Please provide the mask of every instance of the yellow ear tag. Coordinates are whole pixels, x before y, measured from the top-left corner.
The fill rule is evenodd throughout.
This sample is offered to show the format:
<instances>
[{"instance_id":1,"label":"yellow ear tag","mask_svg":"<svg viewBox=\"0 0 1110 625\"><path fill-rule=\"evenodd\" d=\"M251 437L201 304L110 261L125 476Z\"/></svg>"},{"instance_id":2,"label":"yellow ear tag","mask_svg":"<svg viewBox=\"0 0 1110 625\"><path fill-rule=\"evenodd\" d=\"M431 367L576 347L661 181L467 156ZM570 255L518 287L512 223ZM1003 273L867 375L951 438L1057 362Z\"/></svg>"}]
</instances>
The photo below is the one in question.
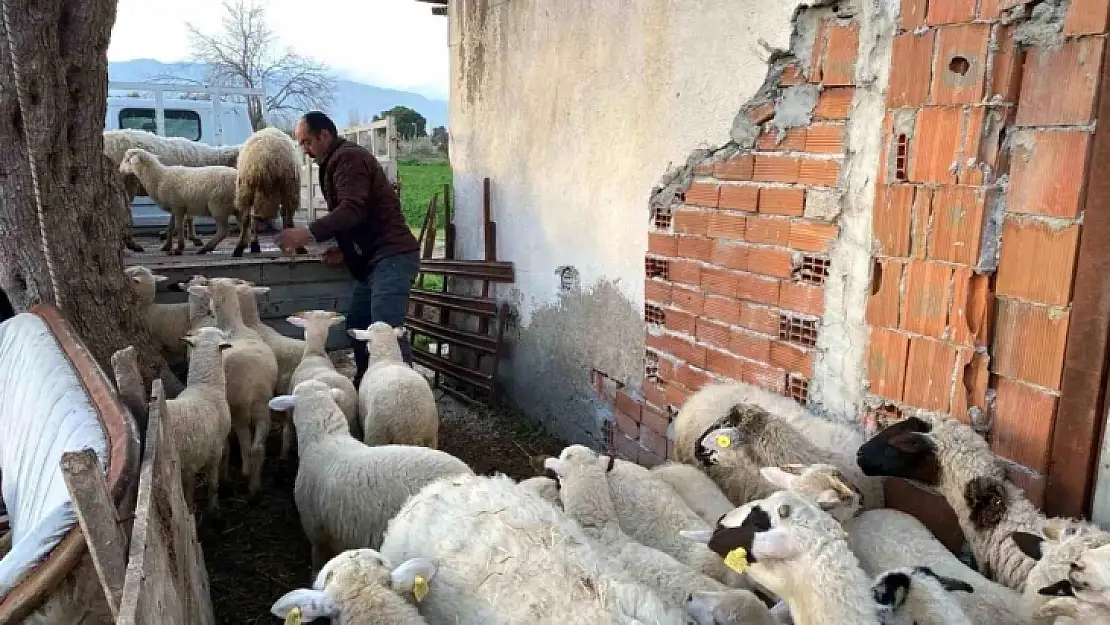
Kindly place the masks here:
<instances>
[{"instance_id":1,"label":"yellow ear tag","mask_svg":"<svg viewBox=\"0 0 1110 625\"><path fill-rule=\"evenodd\" d=\"M413 595L417 602L421 602L426 597L429 592L429 588L427 580L422 576L418 575L414 577L413 590Z\"/></svg>"},{"instance_id":2,"label":"yellow ear tag","mask_svg":"<svg viewBox=\"0 0 1110 625\"><path fill-rule=\"evenodd\" d=\"M716 437L715 441L718 447L723 448L721 449L728 448L731 444L731 437L725 434L721 434Z\"/></svg>"},{"instance_id":3,"label":"yellow ear tag","mask_svg":"<svg viewBox=\"0 0 1110 625\"><path fill-rule=\"evenodd\" d=\"M743 573L749 565L746 551L743 547L738 547L728 553L724 560L726 565L738 573Z\"/></svg>"},{"instance_id":4,"label":"yellow ear tag","mask_svg":"<svg viewBox=\"0 0 1110 625\"><path fill-rule=\"evenodd\" d=\"M302 625L302 615L300 607L293 607L287 615L284 622L284 625Z\"/></svg>"}]
</instances>

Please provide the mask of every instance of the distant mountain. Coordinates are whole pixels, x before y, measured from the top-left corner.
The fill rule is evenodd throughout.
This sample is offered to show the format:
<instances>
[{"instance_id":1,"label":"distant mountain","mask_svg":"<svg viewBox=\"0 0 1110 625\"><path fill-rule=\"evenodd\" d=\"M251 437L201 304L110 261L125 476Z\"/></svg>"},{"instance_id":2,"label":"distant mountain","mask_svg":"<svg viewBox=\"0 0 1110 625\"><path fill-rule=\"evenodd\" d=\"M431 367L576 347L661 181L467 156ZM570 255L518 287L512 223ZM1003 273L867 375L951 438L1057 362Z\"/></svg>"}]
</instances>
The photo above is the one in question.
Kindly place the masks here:
<instances>
[{"instance_id":1,"label":"distant mountain","mask_svg":"<svg viewBox=\"0 0 1110 625\"><path fill-rule=\"evenodd\" d=\"M424 115L428 122L428 131L437 126L447 126L448 114L448 104L445 100L432 99L412 92L383 88L348 80L342 79L337 81L337 90L334 101L327 111L340 127L347 125L350 111L357 110L366 118L398 105L409 107ZM109 63L109 76L111 81L128 82L149 81L155 77L174 76L196 80L202 80L205 74L205 65L200 63L165 63L152 59L137 59L135 60Z\"/></svg>"}]
</instances>

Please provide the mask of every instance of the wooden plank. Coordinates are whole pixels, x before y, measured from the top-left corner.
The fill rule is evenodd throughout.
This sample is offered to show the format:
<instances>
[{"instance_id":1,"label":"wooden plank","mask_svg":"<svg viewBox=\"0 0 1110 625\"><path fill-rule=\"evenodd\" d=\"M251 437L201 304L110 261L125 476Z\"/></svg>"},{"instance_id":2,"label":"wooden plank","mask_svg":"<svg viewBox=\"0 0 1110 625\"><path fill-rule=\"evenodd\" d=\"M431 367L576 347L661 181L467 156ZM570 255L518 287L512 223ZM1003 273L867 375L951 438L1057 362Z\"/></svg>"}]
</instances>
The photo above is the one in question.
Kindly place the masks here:
<instances>
[{"instance_id":1,"label":"wooden plank","mask_svg":"<svg viewBox=\"0 0 1110 625\"><path fill-rule=\"evenodd\" d=\"M514 279L513 263L501 261L490 262L482 261L436 259L428 259L421 262L420 271L424 273L440 274L476 280L487 280L491 282L506 283L512 283Z\"/></svg>"},{"instance_id":2,"label":"wooden plank","mask_svg":"<svg viewBox=\"0 0 1110 625\"><path fill-rule=\"evenodd\" d=\"M491 355L497 351L496 339L489 336L441 326L409 316L405 321L405 325L414 331L445 341L450 344L468 348Z\"/></svg>"},{"instance_id":3,"label":"wooden plank","mask_svg":"<svg viewBox=\"0 0 1110 625\"><path fill-rule=\"evenodd\" d=\"M126 553L128 540L118 522L116 511L97 457L92 448L76 452L65 452L60 461L61 471L90 555L113 618L118 616L127 564Z\"/></svg>"},{"instance_id":4,"label":"wooden plank","mask_svg":"<svg viewBox=\"0 0 1110 625\"><path fill-rule=\"evenodd\" d=\"M497 304L495 299L472 296L465 296L418 289L413 289L410 294L410 300L430 306L444 308L474 315L491 317L497 315Z\"/></svg>"},{"instance_id":5,"label":"wooden plank","mask_svg":"<svg viewBox=\"0 0 1110 625\"><path fill-rule=\"evenodd\" d=\"M138 367L137 352L135 346L130 346L118 351L112 356L112 367L119 397L121 401L132 413L139 423L146 423L148 415L148 408L142 375Z\"/></svg>"},{"instance_id":6,"label":"wooden plank","mask_svg":"<svg viewBox=\"0 0 1110 625\"><path fill-rule=\"evenodd\" d=\"M432 370L454 378L488 391L492 389L491 379L488 375L473 371L439 356L420 350L413 350L413 357L415 362Z\"/></svg>"}]
</instances>

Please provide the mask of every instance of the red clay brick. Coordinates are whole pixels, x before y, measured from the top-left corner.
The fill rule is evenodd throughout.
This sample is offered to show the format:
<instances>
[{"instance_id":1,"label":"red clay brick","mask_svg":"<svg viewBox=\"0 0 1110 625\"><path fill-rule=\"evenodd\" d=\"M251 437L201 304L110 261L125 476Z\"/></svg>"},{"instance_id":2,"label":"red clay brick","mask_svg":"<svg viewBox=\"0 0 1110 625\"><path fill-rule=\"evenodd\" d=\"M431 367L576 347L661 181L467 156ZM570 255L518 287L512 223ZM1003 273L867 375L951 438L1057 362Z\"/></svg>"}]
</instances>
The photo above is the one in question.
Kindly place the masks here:
<instances>
[{"instance_id":1,"label":"red clay brick","mask_svg":"<svg viewBox=\"0 0 1110 625\"><path fill-rule=\"evenodd\" d=\"M822 61L825 55L827 35L832 19L824 19L817 23L817 32L814 41L814 46L810 58L810 62L809 75L812 82L820 82L821 70Z\"/></svg>"},{"instance_id":2,"label":"red clay brick","mask_svg":"<svg viewBox=\"0 0 1110 625\"><path fill-rule=\"evenodd\" d=\"M1002 245L996 288L998 293L1046 304L1065 306L1070 302L1080 227L1075 225L1060 229L1041 222L1007 215L1003 224Z\"/></svg>"},{"instance_id":3,"label":"red clay brick","mask_svg":"<svg viewBox=\"0 0 1110 625\"><path fill-rule=\"evenodd\" d=\"M665 390L661 385L645 378L641 388L645 399L649 404L653 404L657 406L662 406L666 404ZM645 413L652 409L646 405L643 410Z\"/></svg>"},{"instance_id":4,"label":"red clay brick","mask_svg":"<svg viewBox=\"0 0 1110 625\"><path fill-rule=\"evenodd\" d=\"M748 247L740 243L719 239L715 241L715 247L711 261L712 263L729 269L742 270L747 270L747 265Z\"/></svg>"},{"instance_id":5,"label":"red clay brick","mask_svg":"<svg viewBox=\"0 0 1110 625\"><path fill-rule=\"evenodd\" d=\"M703 316L715 320L731 325L739 324L741 319L740 310L740 302L736 299L714 295L710 295L705 299Z\"/></svg>"},{"instance_id":6,"label":"red clay brick","mask_svg":"<svg viewBox=\"0 0 1110 625\"><path fill-rule=\"evenodd\" d=\"M775 113L775 102L767 102L762 104L751 106L745 110L745 114L752 123L757 125L762 124L772 119Z\"/></svg>"},{"instance_id":7,"label":"red clay brick","mask_svg":"<svg viewBox=\"0 0 1110 625\"><path fill-rule=\"evenodd\" d=\"M957 181L950 167L960 159L961 138L963 134L964 116L963 109L954 107L928 107L921 110L918 114L910 156L908 172L909 180L913 182L944 184L953 184Z\"/></svg>"},{"instance_id":8,"label":"red clay brick","mask_svg":"<svg viewBox=\"0 0 1110 625\"><path fill-rule=\"evenodd\" d=\"M707 350L707 370L715 374L735 380L741 379L743 374L743 361L729 353L715 350Z\"/></svg>"},{"instance_id":9,"label":"red clay brick","mask_svg":"<svg viewBox=\"0 0 1110 625\"><path fill-rule=\"evenodd\" d=\"M823 287L808 286L799 282L783 281L780 287L778 304L781 308L814 316L819 316L823 314L825 305L824 291Z\"/></svg>"},{"instance_id":10,"label":"red clay brick","mask_svg":"<svg viewBox=\"0 0 1110 625\"><path fill-rule=\"evenodd\" d=\"M902 329L938 338L943 338L947 324L947 317L952 270L951 266L930 262L910 261L907 267L904 305L901 312Z\"/></svg>"},{"instance_id":11,"label":"red clay brick","mask_svg":"<svg viewBox=\"0 0 1110 625\"><path fill-rule=\"evenodd\" d=\"M713 208L717 208L719 200L719 185L715 184L699 183L693 183L685 193L685 198L684 202L689 205Z\"/></svg>"},{"instance_id":12,"label":"red clay brick","mask_svg":"<svg viewBox=\"0 0 1110 625\"><path fill-rule=\"evenodd\" d=\"M998 298L997 324L992 365L994 373L1051 389L1059 390L1064 357L1067 331L1070 317L1069 313L1007 298Z\"/></svg>"},{"instance_id":13,"label":"red clay brick","mask_svg":"<svg viewBox=\"0 0 1110 625\"><path fill-rule=\"evenodd\" d=\"M903 270L903 264L897 261L889 260L877 260L873 272L871 293L868 299L865 320L870 325L891 328L898 328L900 304L900 287Z\"/></svg>"},{"instance_id":14,"label":"red clay brick","mask_svg":"<svg viewBox=\"0 0 1110 625\"><path fill-rule=\"evenodd\" d=\"M805 150L807 129L804 127L797 127L788 129L780 142L777 128L768 127L758 137L756 145L758 150L767 151L801 151Z\"/></svg>"},{"instance_id":15,"label":"red clay brick","mask_svg":"<svg viewBox=\"0 0 1110 625\"><path fill-rule=\"evenodd\" d=\"M848 118L852 100L854 95L854 88L848 87L834 87L823 90L814 111L814 119L821 120L844 120Z\"/></svg>"},{"instance_id":16,"label":"red clay brick","mask_svg":"<svg viewBox=\"0 0 1110 625\"><path fill-rule=\"evenodd\" d=\"M673 309L666 311L665 326L668 330L684 334L694 335L696 330L696 316L690 313L681 310Z\"/></svg>"},{"instance_id":17,"label":"red clay brick","mask_svg":"<svg viewBox=\"0 0 1110 625\"><path fill-rule=\"evenodd\" d=\"M859 44L859 25L855 21L845 25L830 23L827 29L826 52L821 75L821 82L826 86L845 86L854 84L854 73Z\"/></svg>"},{"instance_id":18,"label":"red clay brick","mask_svg":"<svg viewBox=\"0 0 1110 625\"><path fill-rule=\"evenodd\" d=\"M674 259L669 262L668 277L672 282L697 286L701 281L701 267L697 262L685 260Z\"/></svg>"},{"instance_id":19,"label":"red clay brick","mask_svg":"<svg viewBox=\"0 0 1110 625\"><path fill-rule=\"evenodd\" d=\"M930 103L942 105L953 104L972 104L980 102L984 94L987 58L991 26L985 24L965 24L957 26L947 26L938 29L937 55L934 68ZM961 4L973 13L975 7L963 0L953 0L953 4ZM938 4L932 1L930 11Z\"/></svg>"},{"instance_id":20,"label":"red clay brick","mask_svg":"<svg viewBox=\"0 0 1110 625\"><path fill-rule=\"evenodd\" d=\"M638 422L629 416L618 411L615 414L615 418L618 429L620 432L634 438L639 436L640 426Z\"/></svg>"},{"instance_id":21,"label":"red clay brick","mask_svg":"<svg viewBox=\"0 0 1110 625\"><path fill-rule=\"evenodd\" d=\"M801 216L804 212L805 190L800 188L786 187L765 187L760 190L758 211L761 213L792 216Z\"/></svg>"},{"instance_id":22,"label":"red clay brick","mask_svg":"<svg viewBox=\"0 0 1110 625\"><path fill-rule=\"evenodd\" d=\"M771 343L770 356L770 364L783 369L788 372L801 374L807 378L812 377L814 356L812 351L803 349L782 341L775 341Z\"/></svg>"},{"instance_id":23,"label":"red clay brick","mask_svg":"<svg viewBox=\"0 0 1110 625\"><path fill-rule=\"evenodd\" d=\"M925 259L927 242L932 212L932 204L933 192L931 188L919 187L915 191L911 220L911 227L912 231L911 238L910 256L919 259Z\"/></svg>"},{"instance_id":24,"label":"red clay brick","mask_svg":"<svg viewBox=\"0 0 1110 625\"><path fill-rule=\"evenodd\" d=\"M642 403L634 399L624 390L617 391L615 406L617 410L631 417L637 422L639 422Z\"/></svg>"},{"instance_id":25,"label":"red clay brick","mask_svg":"<svg viewBox=\"0 0 1110 625\"><path fill-rule=\"evenodd\" d=\"M713 213L682 208L674 211L673 224L675 232L684 234L703 235L707 233L710 217Z\"/></svg>"},{"instance_id":26,"label":"red clay brick","mask_svg":"<svg viewBox=\"0 0 1110 625\"><path fill-rule=\"evenodd\" d=\"M910 32L898 35L894 38L891 67L898 70L891 72L887 92L887 108L893 108L919 106L925 104L929 91L933 53L936 31L930 30L920 35ZM926 0L918 0L923 6Z\"/></svg>"},{"instance_id":27,"label":"red clay brick","mask_svg":"<svg viewBox=\"0 0 1110 625\"><path fill-rule=\"evenodd\" d=\"M827 250L831 242L837 237L839 230L837 225L811 222L799 220L794 220L790 224L788 244L792 249L814 252L823 252Z\"/></svg>"},{"instance_id":28,"label":"red clay brick","mask_svg":"<svg viewBox=\"0 0 1110 625\"><path fill-rule=\"evenodd\" d=\"M975 3L964 0L929 0L928 5L928 10L926 18L926 23L931 26L967 22L972 21L975 17Z\"/></svg>"},{"instance_id":29,"label":"red clay brick","mask_svg":"<svg viewBox=\"0 0 1110 625\"><path fill-rule=\"evenodd\" d=\"M640 452L640 463L648 467L651 462L656 462L655 458L661 458L665 456L667 440L665 436L659 434L643 428L641 430L640 444L647 453Z\"/></svg>"},{"instance_id":30,"label":"red clay brick","mask_svg":"<svg viewBox=\"0 0 1110 625\"><path fill-rule=\"evenodd\" d=\"M668 383L676 379L677 375L675 371L675 365L674 361L668 358L660 358L659 363L659 376L664 383ZM668 354L670 346L675 339L667 336Z\"/></svg>"},{"instance_id":31,"label":"red clay brick","mask_svg":"<svg viewBox=\"0 0 1110 625\"><path fill-rule=\"evenodd\" d=\"M799 159L795 157L759 154L755 158L753 181L790 183L797 182L799 171Z\"/></svg>"},{"instance_id":32,"label":"red clay brick","mask_svg":"<svg viewBox=\"0 0 1110 625\"><path fill-rule=\"evenodd\" d=\"M646 300L662 304L669 304L671 301L671 286L669 283L657 280L645 279L645 298Z\"/></svg>"},{"instance_id":33,"label":"red clay brick","mask_svg":"<svg viewBox=\"0 0 1110 625\"><path fill-rule=\"evenodd\" d=\"M614 449L619 458L623 458L632 462L637 462L641 449L637 440L630 438L626 435L621 433L614 434Z\"/></svg>"},{"instance_id":34,"label":"red clay brick","mask_svg":"<svg viewBox=\"0 0 1110 625\"><path fill-rule=\"evenodd\" d=\"M965 345L985 346L990 333L990 323L994 300L989 276L975 273L968 267L959 267L954 270L954 283L951 310L948 323L951 330L951 341Z\"/></svg>"},{"instance_id":35,"label":"red clay brick","mask_svg":"<svg viewBox=\"0 0 1110 625\"><path fill-rule=\"evenodd\" d=\"M697 321L696 337L701 342L723 349L727 349L729 345L730 335L730 329L727 325L701 317Z\"/></svg>"},{"instance_id":36,"label":"red clay brick","mask_svg":"<svg viewBox=\"0 0 1110 625\"><path fill-rule=\"evenodd\" d=\"M979 15L980 19L989 20L994 20L1000 18L1002 13L1001 4L1001 0L980 0L980 4Z\"/></svg>"},{"instance_id":37,"label":"red clay brick","mask_svg":"<svg viewBox=\"0 0 1110 625\"><path fill-rule=\"evenodd\" d=\"M800 162L798 177L798 182L803 184L812 185L836 186L838 181L842 163L840 159L807 159L803 158Z\"/></svg>"},{"instance_id":38,"label":"red clay brick","mask_svg":"<svg viewBox=\"0 0 1110 625\"><path fill-rule=\"evenodd\" d=\"M999 26L998 35L998 48L994 53L994 65L992 71L992 82L990 94L993 97L1000 97L1004 103L1017 103L1020 91L1022 67L1025 57L1025 52L1018 49L1013 38L1015 26L1011 25Z\"/></svg>"},{"instance_id":39,"label":"red clay brick","mask_svg":"<svg viewBox=\"0 0 1110 625\"><path fill-rule=\"evenodd\" d=\"M902 30L913 30L926 24L925 22L929 0L901 0L900 22L899 25Z\"/></svg>"},{"instance_id":40,"label":"red clay brick","mask_svg":"<svg viewBox=\"0 0 1110 625\"><path fill-rule=\"evenodd\" d=\"M704 305L705 295L697 287L693 288L686 288L680 285L674 285L671 292L672 305L692 314L697 315L702 314ZM700 285L700 272L697 280Z\"/></svg>"},{"instance_id":41,"label":"red clay brick","mask_svg":"<svg viewBox=\"0 0 1110 625\"><path fill-rule=\"evenodd\" d=\"M723 185L721 190L720 203L720 209L741 211L756 212L759 192L759 187L750 185Z\"/></svg>"},{"instance_id":42,"label":"red clay brick","mask_svg":"<svg viewBox=\"0 0 1110 625\"><path fill-rule=\"evenodd\" d=\"M664 256L675 256L677 249L677 238L673 235L654 233L649 233L648 252Z\"/></svg>"},{"instance_id":43,"label":"red clay brick","mask_svg":"<svg viewBox=\"0 0 1110 625\"><path fill-rule=\"evenodd\" d=\"M1068 35L1101 34L1107 31L1108 26L1107 19L1110 12L1110 0L1071 0L1065 21L1063 34Z\"/></svg>"},{"instance_id":44,"label":"red clay brick","mask_svg":"<svg viewBox=\"0 0 1110 625\"><path fill-rule=\"evenodd\" d=\"M690 397L690 392L680 385L676 383L667 385L666 390L668 405L672 406L676 409L680 409L685 402Z\"/></svg>"},{"instance_id":45,"label":"red clay brick","mask_svg":"<svg viewBox=\"0 0 1110 625\"><path fill-rule=\"evenodd\" d=\"M982 191L974 187L965 187L943 186L936 189L933 198L933 232L928 244L928 254L930 258L968 265L974 265L978 263L980 240L984 218L985 203Z\"/></svg>"},{"instance_id":46,"label":"red clay brick","mask_svg":"<svg viewBox=\"0 0 1110 625\"><path fill-rule=\"evenodd\" d=\"M755 305L751 303L741 302L740 309L741 318L739 324L744 327L764 334L777 335L779 324L779 316L777 312L772 309L762 306Z\"/></svg>"},{"instance_id":47,"label":"red clay brick","mask_svg":"<svg viewBox=\"0 0 1110 625\"><path fill-rule=\"evenodd\" d=\"M734 329L731 334L729 350L733 353L741 357L762 362L766 362L770 360L771 339L759 336L741 329Z\"/></svg>"},{"instance_id":48,"label":"red clay brick","mask_svg":"<svg viewBox=\"0 0 1110 625\"><path fill-rule=\"evenodd\" d=\"M665 352L669 352L670 348L670 337L662 334L655 334L648 332L645 337L645 343L646 347L658 353ZM664 361L660 360L661 369Z\"/></svg>"},{"instance_id":49,"label":"red clay brick","mask_svg":"<svg viewBox=\"0 0 1110 625\"><path fill-rule=\"evenodd\" d=\"M807 132L804 150L811 153L838 154L843 153L845 128L842 124L811 125Z\"/></svg>"},{"instance_id":50,"label":"red clay brick","mask_svg":"<svg viewBox=\"0 0 1110 625\"><path fill-rule=\"evenodd\" d=\"M678 245L677 256L684 258L694 259L704 261L708 261L713 257L714 240L710 238L697 236L679 236L678 241Z\"/></svg>"},{"instance_id":51,"label":"red clay brick","mask_svg":"<svg viewBox=\"0 0 1110 625\"><path fill-rule=\"evenodd\" d=\"M807 82L798 64L792 63L784 68L780 83L783 87L803 84Z\"/></svg>"},{"instance_id":52,"label":"red clay brick","mask_svg":"<svg viewBox=\"0 0 1110 625\"><path fill-rule=\"evenodd\" d=\"M876 327L872 327L870 333L868 372L871 393L895 401L902 401L906 373L909 344L909 337L896 331Z\"/></svg>"},{"instance_id":53,"label":"red clay brick","mask_svg":"<svg viewBox=\"0 0 1110 625\"><path fill-rule=\"evenodd\" d=\"M696 391L701 389L705 385L712 382L712 378L706 372L699 369L694 369L689 366L683 366L678 371L678 382L692 391ZM661 433L665 436L666 430L665 425ZM650 427L647 429L655 429Z\"/></svg>"},{"instance_id":54,"label":"red clay brick","mask_svg":"<svg viewBox=\"0 0 1110 625\"><path fill-rule=\"evenodd\" d=\"M1015 134L1012 147L1010 192L1007 204L1008 211L1071 218L1078 216L1087 167L1091 134L1084 131L1050 131L1022 130Z\"/></svg>"},{"instance_id":55,"label":"red clay brick","mask_svg":"<svg viewBox=\"0 0 1110 625\"><path fill-rule=\"evenodd\" d=\"M754 216L747 217L745 240L752 243L784 246L788 244L790 233L790 220L778 219Z\"/></svg>"},{"instance_id":56,"label":"red clay brick","mask_svg":"<svg viewBox=\"0 0 1110 625\"><path fill-rule=\"evenodd\" d=\"M958 353L958 366L954 394L952 400L952 415L968 425L969 421L968 409L973 406L986 411L986 395L989 383L989 376L988 356L982 353L978 353L970 349L961 349Z\"/></svg>"},{"instance_id":57,"label":"red clay brick","mask_svg":"<svg viewBox=\"0 0 1110 625\"><path fill-rule=\"evenodd\" d=\"M915 188L910 185L895 185L887 187L880 186L877 192L876 203L872 224L873 237L878 241L877 254L898 257L908 257L910 250L910 227Z\"/></svg>"},{"instance_id":58,"label":"red clay brick","mask_svg":"<svg viewBox=\"0 0 1110 625\"><path fill-rule=\"evenodd\" d=\"M785 385L786 373L782 370L763 363L755 362L745 362L743 381L776 394L783 394L785 390Z\"/></svg>"},{"instance_id":59,"label":"red clay brick","mask_svg":"<svg viewBox=\"0 0 1110 625\"><path fill-rule=\"evenodd\" d=\"M910 405L928 410L934 410L947 413L949 412L953 372L956 359L956 349L949 345L929 339L915 337L910 339L910 343L906 374L906 383L903 394L903 401Z\"/></svg>"},{"instance_id":60,"label":"red clay brick","mask_svg":"<svg viewBox=\"0 0 1110 625\"><path fill-rule=\"evenodd\" d=\"M997 144L997 134L989 141L984 140L984 131L987 109L983 107L973 107L968 110L964 135L965 139L962 151L964 158L958 162L957 184L966 185L982 185L984 181L981 170L977 167L968 165L968 161L976 158L981 154L984 144Z\"/></svg>"},{"instance_id":61,"label":"red clay brick","mask_svg":"<svg viewBox=\"0 0 1110 625\"><path fill-rule=\"evenodd\" d=\"M747 217L743 214L730 213L724 212L719 212L713 214L708 221L708 226L707 231L710 237L729 240L742 241L745 237Z\"/></svg>"},{"instance_id":62,"label":"red clay brick","mask_svg":"<svg viewBox=\"0 0 1110 625\"><path fill-rule=\"evenodd\" d=\"M699 367L704 367L705 363L706 347L699 345L676 338L670 346L675 357L691 365ZM681 370L679 373L681 380Z\"/></svg>"},{"instance_id":63,"label":"red clay brick","mask_svg":"<svg viewBox=\"0 0 1110 625\"><path fill-rule=\"evenodd\" d=\"M789 251L758 247L749 247L747 255L747 271L754 273L781 278L791 278L793 268L792 255Z\"/></svg>"},{"instance_id":64,"label":"red clay brick","mask_svg":"<svg viewBox=\"0 0 1110 625\"><path fill-rule=\"evenodd\" d=\"M716 164L714 171L715 177L721 180L736 181L734 180L744 181L751 180L753 172L754 161L754 157L749 154L734 157Z\"/></svg>"},{"instance_id":65,"label":"red clay brick","mask_svg":"<svg viewBox=\"0 0 1110 625\"><path fill-rule=\"evenodd\" d=\"M1105 43L1104 38L1089 37L1066 42L1059 48L1054 50L1035 48L1028 52L1023 75L1016 124L1023 126L1035 126L1077 124L1087 124L1094 120L1096 94Z\"/></svg>"},{"instance_id":66,"label":"red clay brick","mask_svg":"<svg viewBox=\"0 0 1110 625\"><path fill-rule=\"evenodd\" d=\"M747 273L736 273L737 283L736 296L743 300L772 305L778 301L780 280L768 278Z\"/></svg>"},{"instance_id":67,"label":"red clay brick","mask_svg":"<svg viewBox=\"0 0 1110 625\"><path fill-rule=\"evenodd\" d=\"M991 448L999 455L1041 472L1046 471L1057 400L1054 396L1006 378L999 378L996 382L996 409L991 435Z\"/></svg>"},{"instance_id":68,"label":"red clay brick","mask_svg":"<svg viewBox=\"0 0 1110 625\"><path fill-rule=\"evenodd\" d=\"M722 268L708 267L703 267L701 274L701 289L708 294L716 294L728 296L735 296L737 291L737 286L738 282L736 273Z\"/></svg>"}]
</instances>

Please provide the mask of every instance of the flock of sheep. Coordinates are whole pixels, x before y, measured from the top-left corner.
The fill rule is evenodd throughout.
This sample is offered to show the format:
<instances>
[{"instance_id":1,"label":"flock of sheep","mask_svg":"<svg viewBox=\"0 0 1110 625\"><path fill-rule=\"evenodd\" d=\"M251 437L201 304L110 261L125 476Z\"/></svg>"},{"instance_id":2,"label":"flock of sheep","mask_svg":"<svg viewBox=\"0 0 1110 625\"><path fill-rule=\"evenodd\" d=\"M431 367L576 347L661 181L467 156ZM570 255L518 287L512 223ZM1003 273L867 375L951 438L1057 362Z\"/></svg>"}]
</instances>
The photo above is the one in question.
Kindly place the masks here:
<instances>
[{"instance_id":1,"label":"flock of sheep","mask_svg":"<svg viewBox=\"0 0 1110 625\"><path fill-rule=\"evenodd\" d=\"M292 227L300 196L300 160L297 146L289 136L274 127L255 131L242 145L215 147L183 138L159 136L149 132L129 129L104 131L104 154L118 168L128 207L141 188L162 209L171 214L162 251L179 255L184 252L186 235L199 249L198 254L210 253L228 236L230 216L235 216L241 234L232 256L240 257L249 241L252 253L262 252L257 236L257 222L281 215L284 227ZM216 235L205 244L195 234L193 218L210 215L216 223ZM142 248L128 234L124 244L131 250L141 252ZM177 248L172 247L175 233L177 237Z\"/></svg>"}]
</instances>

